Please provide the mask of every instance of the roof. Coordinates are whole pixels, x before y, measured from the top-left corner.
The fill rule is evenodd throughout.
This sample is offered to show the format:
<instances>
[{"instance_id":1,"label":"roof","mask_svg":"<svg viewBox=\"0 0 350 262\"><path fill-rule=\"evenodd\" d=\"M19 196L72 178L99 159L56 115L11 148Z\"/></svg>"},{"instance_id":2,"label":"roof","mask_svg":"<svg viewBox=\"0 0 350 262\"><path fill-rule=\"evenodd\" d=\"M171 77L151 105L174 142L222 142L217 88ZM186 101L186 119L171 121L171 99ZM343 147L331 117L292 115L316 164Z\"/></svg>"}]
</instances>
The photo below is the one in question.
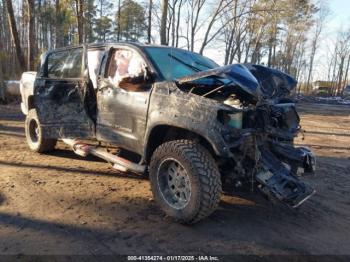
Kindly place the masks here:
<instances>
[{"instance_id":1,"label":"roof","mask_svg":"<svg viewBox=\"0 0 350 262\"><path fill-rule=\"evenodd\" d=\"M145 47L149 47L166 48L178 49L178 50L196 53L188 50L170 46L153 44L144 43L128 41L122 41L118 42L110 42L102 43L104 42L98 43L89 43L85 44L73 45L62 47L54 49L48 50L49 53L55 51L65 50L70 49L81 47L85 45L89 48L110 47L114 45L124 45L133 46L141 49Z\"/></svg>"},{"instance_id":2,"label":"roof","mask_svg":"<svg viewBox=\"0 0 350 262\"><path fill-rule=\"evenodd\" d=\"M87 47L90 48L94 48L111 46L115 45L122 44L139 47L154 47L165 48L169 48L170 46L161 45L142 43L138 42L126 41L121 41L119 42L109 42L91 43L74 45L66 46L53 49L49 50L51 51L56 50L64 50L73 48L82 47L85 45L89 46ZM180 49L178 48L177 48L175 49Z\"/></svg>"}]
</instances>

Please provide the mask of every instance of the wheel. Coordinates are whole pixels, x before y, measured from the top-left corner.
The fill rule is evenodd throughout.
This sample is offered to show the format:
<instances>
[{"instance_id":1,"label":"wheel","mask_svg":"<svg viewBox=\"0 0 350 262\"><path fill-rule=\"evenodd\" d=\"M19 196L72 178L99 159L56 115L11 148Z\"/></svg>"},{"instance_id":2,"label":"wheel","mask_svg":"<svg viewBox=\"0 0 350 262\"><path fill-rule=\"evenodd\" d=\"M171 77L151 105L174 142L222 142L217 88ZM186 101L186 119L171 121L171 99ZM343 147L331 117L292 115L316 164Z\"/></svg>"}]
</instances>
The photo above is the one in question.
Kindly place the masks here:
<instances>
[{"instance_id":1,"label":"wheel","mask_svg":"<svg viewBox=\"0 0 350 262\"><path fill-rule=\"evenodd\" d=\"M25 124L25 132L27 143L30 149L33 151L41 153L52 151L55 147L57 140L55 139L48 139L43 137L43 127L41 126L35 109L30 109L26 117Z\"/></svg>"},{"instance_id":2,"label":"wheel","mask_svg":"<svg viewBox=\"0 0 350 262\"><path fill-rule=\"evenodd\" d=\"M196 142L189 140L175 140L160 145L155 151L152 156L150 164L150 179L152 191L155 199L167 215L182 223L190 224L195 223L208 216L216 209L220 201L221 187L221 182L219 170L213 158L205 148Z\"/></svg>"}]
</instances>

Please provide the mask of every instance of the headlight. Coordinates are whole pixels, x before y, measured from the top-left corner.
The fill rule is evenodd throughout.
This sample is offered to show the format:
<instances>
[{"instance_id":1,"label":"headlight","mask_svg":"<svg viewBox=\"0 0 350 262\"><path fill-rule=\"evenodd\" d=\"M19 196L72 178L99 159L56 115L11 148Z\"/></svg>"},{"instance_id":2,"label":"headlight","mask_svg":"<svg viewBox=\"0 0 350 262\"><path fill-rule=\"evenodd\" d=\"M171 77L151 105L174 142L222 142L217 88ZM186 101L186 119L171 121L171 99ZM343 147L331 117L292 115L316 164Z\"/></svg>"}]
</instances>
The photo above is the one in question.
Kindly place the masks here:
<instances>
[{"instance_id":1,"label":"headlight","mask_svg":"<svg viewBox=\"0 0 350 262\"><path fill-rule=\"evenodd\" d=\"M218 113L217 119L218 117L218 119L221 123L230 127L233 128L241 129L242 127L242 123L243 113L241 112L236 112L234 113L222 110L219 110Z\"/></svg>"}]
</instances>

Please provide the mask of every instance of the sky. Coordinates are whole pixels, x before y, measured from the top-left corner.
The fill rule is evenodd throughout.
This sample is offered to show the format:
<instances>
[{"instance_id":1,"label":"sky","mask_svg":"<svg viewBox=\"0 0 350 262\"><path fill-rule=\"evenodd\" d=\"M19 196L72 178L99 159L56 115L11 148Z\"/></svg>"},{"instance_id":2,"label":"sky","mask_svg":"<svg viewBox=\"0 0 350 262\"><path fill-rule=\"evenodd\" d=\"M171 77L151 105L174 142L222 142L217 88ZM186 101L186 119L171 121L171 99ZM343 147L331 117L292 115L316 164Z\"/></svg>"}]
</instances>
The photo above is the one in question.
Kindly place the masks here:
<instances>
[{"instance_id":1,"label":"sky","mask_svg":"<svg viewBox=\"0 0 350 262\"><path fill-rule=\"evenodd\" d=\"M350 0L322 0L327 2L330 10L330 14L320 40L319 45L314 62L313 73L313 81L322 80L326 80L328 73L328 66L338 33L340 29L344 30L350 27ZM222 65L224 61L224 45L222 44L216 43L212 45L208 45L204 51L204 55L212 59L220 65ZM144 5L148 3L148 0L134 0L137 2ZM159 34L159 33L155 27L152 31L153 38ZM195 42L195 51L199 50L198 44L200 41ZM307 71L301 73L304 77L307 75ZM201 38L201 32L198 32L198 37ZM156 37L156 43L159 43L159 38ZM319 0L311 0L316 4ZM115 3L114 7L116 10L117 6Z\"/></svg>"},{"instance_id":2,"label":"sky","mask_svg":"<svg viewBox=\"0 0 350 262\"><path fill-rule=\"evenodd\" d=\"M327 67L328 58L331 50L333 50L334 43L337 36L338 31L342 28L343 29L350 27L350 0L325 0L328 2L328 6L330 10L330 14L327 22L322 34L318 52L317 53L314 63L313 81L322 80L326 77L328 72ZM219 48L208 47L203 53L220 64L222 64L224 55L224 51ZM314 0L315 4L318 0Z\"/></svg>"},{"instance_id":3,"label":"sky","mask_svg":"<svg viewBox=\"0 0 350 262\"><path fill-rule=\"evenodd\" d=\"M337 37L337 34L340 29L345 29L350 28L350 0L325 0L328 4L331 13L328 18L328 20L322 34L320 41L319 49L315 58L314 65L313 76L313 80L322 80L326 77L328 72L327 68L331 52L334 48L334 44ZM220 64L223 64L224 58L224 47L217 44L213 45L215 46L209 45L204 51L204 55L207 56L215 61ZM145 0L135 0L140 3L145 3ZM157 35L158 32L154 31L152 35ZM320 0L311 0L316 3ZM197 52L199 47L195 46Z\"/></svg>"},{"instance_id":4,"label":"sky","mask_svg":"<svg viewBox=\"0 0 350 262\"><path fill-rule=\"evenodd\" d=\"M313 81L320 80L325 80L328 73L327 66L329 59L330 52L333 51L338 31L341 29L346 30L344 29L350 28L350 0L328 0L328 6L331 12L329 16L325 27L321 36L321 39L314 66L313 71Z\"/></svg>"},{"instance_id":5,"label":"sky","mask_svg":"<svg viewBox=\"0 0 350 262\"><path fill-rule=\"evenodd\" d=\"M349 13L350 7L350 1L348 0L329 0L329 8L330 8L332 12L328 26L329 29L338 29L342 24L346 26L349 24L350 20L350 11Z\"/></svg>"}]
</instances>

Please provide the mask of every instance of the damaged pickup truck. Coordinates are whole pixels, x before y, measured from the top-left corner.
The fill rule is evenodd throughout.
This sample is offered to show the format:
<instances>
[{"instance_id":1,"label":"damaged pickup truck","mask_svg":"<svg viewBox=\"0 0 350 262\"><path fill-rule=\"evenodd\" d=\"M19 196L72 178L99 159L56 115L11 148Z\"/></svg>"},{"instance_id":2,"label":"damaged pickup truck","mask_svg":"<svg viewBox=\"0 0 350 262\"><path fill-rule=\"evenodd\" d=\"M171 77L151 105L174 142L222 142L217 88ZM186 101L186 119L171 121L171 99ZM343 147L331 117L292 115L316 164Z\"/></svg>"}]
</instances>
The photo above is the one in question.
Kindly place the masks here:
<instances>
[{"instance_id":1,"label":"damaged pickup truck","mask_svg":"<svg viewBox=\"0 0 350 262\"><path fill-rule=\"evenodd\" d=\"M27 142L31 150L41 153L53 150L59 139L71 146L75 153L84 156L91 154L104 159L120 171L127 171L149 176L154 198L167 215L183 223L194 223L208 216L217 208L222 188L226 184L236 187L245 185L291 207L297 207L315 193L314 189L300 180L301 173L312 173L315 168L315 157L307 147L293 147L293 141L300 130L299 119L294 102L287 97L297 84L292 77L277 70L258 65L236 64L220 67L210 59L195 53L176 48L128 43L85 45L54 50L42 55L40 71L24 73L21 80L22 110L26 117L25 126Z\"/></svg>"}]
</instances>

